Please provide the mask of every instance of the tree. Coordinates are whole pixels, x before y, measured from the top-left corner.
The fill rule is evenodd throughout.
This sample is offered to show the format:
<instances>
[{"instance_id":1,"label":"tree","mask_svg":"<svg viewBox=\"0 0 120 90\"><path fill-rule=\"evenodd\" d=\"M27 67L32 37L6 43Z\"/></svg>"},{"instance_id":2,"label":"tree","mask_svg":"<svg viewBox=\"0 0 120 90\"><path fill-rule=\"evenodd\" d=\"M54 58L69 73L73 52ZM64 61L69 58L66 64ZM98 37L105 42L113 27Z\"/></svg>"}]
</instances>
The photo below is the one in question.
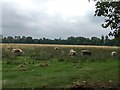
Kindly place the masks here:
<instances>
[{"instance_id":1,"label":"tree","mask_svg":"<svg viewBox=\"0 0 120 90\"><path fill-rule=\"evenodd\" d=\"M92 44L96 45L100 45L101 40L99 38L95 37L91 37L91 40Z\"/></svg>"},{"instance_id":2,"label":"tree","mask_svg":"<svg viewBox=\"0 0 120 90\"><path fill-rule=\"evenodd\" d=\"M99 17L104 16L105 18L105 23L103 24L102 25L103 28L107 28L110 27L112 31L110 31L109 36L111 35L115 37L115 39L118 39L119 41L120 37L120 1L116 2L112 2L110 1L106 2L102 2L102 0L100 2L100 0L96 3L95 7L96 6L95 14L93 15L97 16L101 16Z\"/></svg>"},{"instance_id":3,"label":"tree","mask_svg":"<svg viewBox=\"0 0 120 90\"><path fill-rule=\"evenodd\" d=\"M12 36L9 36L7 37L8 43L13 43L14 38Z\"/></svg>"},{"instance_id":4,"label":"tree","mask_svg":"<svg viewBox=\"0 0 120 90\"><path fill-rule=\"evenodd\" d=\"M104 45L104 36L102 34L101 39L102 45Z\"/></svg>"},{"instance_id":5,"label":"tree","mask_svg":"<svg viewBox=\"0 0 120 90\"><path fill-rule=\"evenodd\" d=\"M21 41L22 43L26 43L26 37L24 36L22 36Z\"/></svg>"},{"instance_id":6,"label":"tree","mask_svg":"<svg viewBox=\"0 0 120 90\"><path fill-rule=\"evenodd\" d=\"M109 43L109 39L107 35L105 37L105 45L108 45Z\"/></svg>"},{"instance_id":7,"label":"tree","mask_svg":"<svg viewBox=\"0 0 120 90\"><path fill-rule=\"evenodd\" d=\"M2 43L3 36L4 35L0 34L0 43Z\"/></svg>"},{"instance_id":8,"label":"tree","mask_svg":"<svg viewBox=\"0 0 120 90\"><path fill-rule=\"evenodd\" d=\"M13 37L17 40L18 40L22 37L18 36Z\"/></svg>"},{"instance_id":9,"label":"tree","mask_svg":"<svg viewBox=\"0 0 120 90\"><path fill-rule=\"evenodd\" d=\"M28 43L32 43L33 40L32 37L28 36L27 38L26 36L26 42Z\"/></svg>"}]
</instances>

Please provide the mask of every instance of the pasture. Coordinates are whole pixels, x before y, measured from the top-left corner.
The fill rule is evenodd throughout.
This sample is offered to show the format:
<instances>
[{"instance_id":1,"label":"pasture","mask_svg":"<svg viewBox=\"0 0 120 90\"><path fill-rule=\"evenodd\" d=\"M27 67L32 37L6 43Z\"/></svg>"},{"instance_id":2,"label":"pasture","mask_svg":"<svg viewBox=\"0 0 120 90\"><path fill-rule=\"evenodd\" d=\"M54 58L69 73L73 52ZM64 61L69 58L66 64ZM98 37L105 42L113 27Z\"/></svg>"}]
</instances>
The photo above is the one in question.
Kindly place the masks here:
<instances>
[{"instance_id":1,"label":"pasture","mask_svg":"<svg viewBox=\"0 0 120 90\"><path fill-rule=\"evenodd\" d=\"M119 86L118 73L118 58L120 57L119 53L119 49L118 47L108 46L94 46L74 45L60 45L34 44L2 44L2 87L5 88L78 88L76 87L82 88L86 87L95 88L116 88ZM20 56L16 56L15 54L11 53L12 48L19 48L23 50L24 54ZM83 49L88 49L92 52L92 56L81 56L81 50ZM74 49L77 53L77 55L75 56L69 56L69 53L70 49ZM112 57L111 54L112 51L116 51L118 53L116 57ZM56 51L54 48L59 46L59 50Z\"/></svg>"}]
</instances>

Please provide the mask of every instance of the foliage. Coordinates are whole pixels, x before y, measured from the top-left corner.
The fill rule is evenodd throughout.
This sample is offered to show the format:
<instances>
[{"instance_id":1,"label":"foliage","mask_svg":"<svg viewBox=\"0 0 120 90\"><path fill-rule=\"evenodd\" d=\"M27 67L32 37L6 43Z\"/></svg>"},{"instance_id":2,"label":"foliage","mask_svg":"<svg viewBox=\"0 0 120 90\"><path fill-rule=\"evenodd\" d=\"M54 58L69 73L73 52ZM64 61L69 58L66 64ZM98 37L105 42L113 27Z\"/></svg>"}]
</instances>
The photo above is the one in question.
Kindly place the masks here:
<instances>
[{"instance_id":1,"label":"foliage","mask_svg":"<svg viewBox=\"0 0 120 90\"><path fill-rule=\"evenodd\" d=\"M107 28L110 27L112 31L108 34L111 35L115 37L115 38L119 40L120 36L120 1L116 2L106 1L108 2L102 2L102 0L100 1L98 1L95 6L96 6L95 16L100 16L98 17L104 16L105 18L105 23L103 24L102 25L103 28Z\"/></svg>"},{"instance_id":2,"label":"foliage","mask_svg":"<svg viewBox=\"0 0 120 90\"><path fill-rule=\"evenodd\" d=\"M17 36L14 37L10 36L6 37L2 37L2 43L24 43L29 44L27 43L32 44L60 44L75 45L118 45L118 42L114 42L116 41L113 39L110 40L109 38L105 39L104 38L103 34L101 38L93 37L91 37L91 39L79 36L80 37L72 37L74 36L69 37L66 39L60 39L62 38L58 39L53 39L55 40L45 38L35 39L33 39L33 38L29 36L30 37L21 36L23 37ZM107 37L106 35L105 37Z\"/></svg>"}]
</instances>

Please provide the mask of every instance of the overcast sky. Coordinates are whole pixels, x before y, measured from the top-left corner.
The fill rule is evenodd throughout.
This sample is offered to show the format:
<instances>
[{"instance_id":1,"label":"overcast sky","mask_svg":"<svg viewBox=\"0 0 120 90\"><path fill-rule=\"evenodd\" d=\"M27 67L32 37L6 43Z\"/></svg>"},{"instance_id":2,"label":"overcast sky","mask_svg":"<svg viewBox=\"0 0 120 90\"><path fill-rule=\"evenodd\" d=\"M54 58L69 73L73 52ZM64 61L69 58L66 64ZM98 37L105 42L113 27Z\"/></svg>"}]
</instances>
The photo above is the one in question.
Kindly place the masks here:
<instances>
[{"instance_id":1,"label":"overcast sky","mask_svg":"<svg viewBox=\"0 0 120 90\"><path fill-rule=\"evenodd\" d=\"M97 37L101 37L101 35L107 35L109 32L108 28L107 30L102 28L101 25L104 21L104 18L98 17L94 17L95 3L96 2L88 2L88 0L3 0L2 3L2 34L5 36L18 36L16 35L25 36L31 36L35 38L41 38L43 37L52 39L56 38L60 38L64 39L68 37L73 36L77 37L80 36L87 37L89 38L94 36Z\"/></svg>"}]
</instances>

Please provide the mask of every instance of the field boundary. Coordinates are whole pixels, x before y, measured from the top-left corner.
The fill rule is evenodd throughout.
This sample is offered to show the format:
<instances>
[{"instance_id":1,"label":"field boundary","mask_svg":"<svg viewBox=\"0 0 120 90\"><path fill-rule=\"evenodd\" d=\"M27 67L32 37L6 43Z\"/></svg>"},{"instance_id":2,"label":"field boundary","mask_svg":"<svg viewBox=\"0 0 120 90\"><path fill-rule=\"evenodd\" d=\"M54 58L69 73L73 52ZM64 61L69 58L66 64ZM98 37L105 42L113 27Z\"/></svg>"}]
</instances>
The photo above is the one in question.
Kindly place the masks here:
<instances>
[{"instance_id":1,"label":"field boundary","mask_svg":"<svg viewBox=\"0 0 120 90\"><path fill-rule=\"evenodd\" d=\"M50 46L51 47L56 47L54 46L59 47L83 47L96 48L111 48L118 49L120 47L116 46L103 46L89 45L66 45L52 44L15 44L9 43L11 44L5 43L7 44L0 44L0 46L12 45L12 46L16 45L20 46L18 45L23 46L27 46L25 45L34 46L40 46L44 47L42 46L46 47Z\"/></svg>"}]
</instances>

